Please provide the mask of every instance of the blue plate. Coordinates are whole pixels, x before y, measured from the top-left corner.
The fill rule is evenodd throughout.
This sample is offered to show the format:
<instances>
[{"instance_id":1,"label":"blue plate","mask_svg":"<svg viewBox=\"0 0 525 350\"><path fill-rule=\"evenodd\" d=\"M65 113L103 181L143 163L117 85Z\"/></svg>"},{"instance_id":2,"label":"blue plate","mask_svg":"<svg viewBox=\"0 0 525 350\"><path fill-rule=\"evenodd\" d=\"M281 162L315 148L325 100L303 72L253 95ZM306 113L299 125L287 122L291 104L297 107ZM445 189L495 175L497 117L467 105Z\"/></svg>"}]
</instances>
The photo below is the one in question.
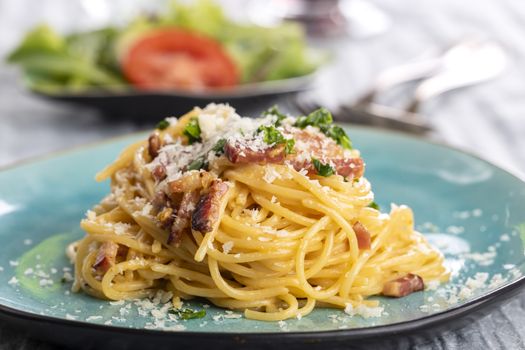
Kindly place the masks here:
<instances>
[{"instance_id":1,"label":"blue plate","mask_svg":"<svg viewBox=\"0 0 525 350\"><path fill-rule=\"evenodd\" d=\"M359 338L363 340L380 335L399 334L452 323L465 315L488 310L488 306L508 300L524 284L525 260L524 250L525 230L525 185L523 181L485 161L457 150L401 134L347 125L347 131L367 162L366 176L371 180L378 204L387 211L391 203L406 204L414 209L417 228L446 254L446 263L453 273L450 283L399 299L378 298L384 308L383 316L368 318L350 316L339 310L318 309L306 317L277 323L248 320L218 308L205 306L203 301L192 302L194 308L208 307L206 318L185 321L157 318L135 302L113 303L69 292L71 267L64 254L65 246L83 235L78 223L87 209L98 202L109 190L107 183L97 184L93 179L94 173L113 160L124 147L145 134L130 136L60 154L4 170L0 175L0 314L40 336L68 345L108 345L108 337L133 346L198 345L230 346L237 343L261 345L277 341L297 345L307 342L321 343ZM57 332L68 332L68 337L56 337Z\"/></svg>"}]
</instances>

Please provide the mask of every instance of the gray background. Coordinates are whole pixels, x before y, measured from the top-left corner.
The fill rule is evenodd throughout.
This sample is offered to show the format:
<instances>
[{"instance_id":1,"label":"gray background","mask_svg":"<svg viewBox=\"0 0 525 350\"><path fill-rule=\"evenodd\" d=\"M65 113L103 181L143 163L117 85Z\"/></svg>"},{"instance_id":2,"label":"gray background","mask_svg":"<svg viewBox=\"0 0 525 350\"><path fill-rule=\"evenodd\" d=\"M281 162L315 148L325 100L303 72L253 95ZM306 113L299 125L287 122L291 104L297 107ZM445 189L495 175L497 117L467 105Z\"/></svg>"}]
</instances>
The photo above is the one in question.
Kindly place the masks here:
<instances>
[{"instance_id":1,"label":"gray background","mask_svg":"<svg viewBox=\"0 0 525 350\"><path fill-rule=\"evenodd\" d=\"M419 55L427 49L443 47L467 35L479 35L496 40L504 46L509 56L509 64L504 74L494 81L445 95L424 105L424 112L437 129L436 138L480 155L516 173L525 174L525 23L525 1L449 0L432 1L410 0L399 1L373 0L375 4L390 17L391 25L386 33L366 38L336 38L323 43L336 52L336 60L321 76L315 93L329 108L341 101L350 100L362 93L381 69L400 63ZM153 126L160 116L152 116L152 123L139 125L127 120L112 121L86 109L48 102L31 95L18 84L16 70L0 62L0 167L50 152ZM511 302L460 330L452 329L415 345L413 339L397 344L396 348L439 349L489 348L512 349L525 348L525 292ZM26 29L40 19L51 20L65 30L74 25L89 26L91 22L68 14L81 10L77 1L60 1L0 0L0 55L5 54L17 41ZM22 333L0 322L0 348L5 349L53 349L53 346L29 339ZM402 106L408 102L408 89L399 89L384 97L384 102ZM98 18L102 22L108 18Z\"/></svg>"}]
</instances>

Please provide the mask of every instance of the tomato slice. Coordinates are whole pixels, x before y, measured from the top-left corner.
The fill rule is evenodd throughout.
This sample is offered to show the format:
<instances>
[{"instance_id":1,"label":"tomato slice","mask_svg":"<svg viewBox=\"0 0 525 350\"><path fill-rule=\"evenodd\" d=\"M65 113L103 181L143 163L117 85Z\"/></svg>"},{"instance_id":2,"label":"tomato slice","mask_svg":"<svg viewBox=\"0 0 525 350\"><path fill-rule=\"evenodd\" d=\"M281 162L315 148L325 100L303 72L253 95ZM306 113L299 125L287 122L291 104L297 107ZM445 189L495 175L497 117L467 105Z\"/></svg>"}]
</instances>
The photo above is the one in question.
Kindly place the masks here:
<instances>
[{"instance_id":1,"label":"tomato slice","mask_svg":"<svg viewBox=\"0 0 525 350\"><path fill-rule=\"evenodd\" d=\"M235 64L219 43L212 39L204 36L179 29L171 28L158 30L149 33L134 43L130 48L122 63L123 72L128 81L138 88L145 89L159 89L182 88L194 90L209 88L218 88L231 86L237 84L239 80L239 75Z\"/></svg>"}]
</instances>

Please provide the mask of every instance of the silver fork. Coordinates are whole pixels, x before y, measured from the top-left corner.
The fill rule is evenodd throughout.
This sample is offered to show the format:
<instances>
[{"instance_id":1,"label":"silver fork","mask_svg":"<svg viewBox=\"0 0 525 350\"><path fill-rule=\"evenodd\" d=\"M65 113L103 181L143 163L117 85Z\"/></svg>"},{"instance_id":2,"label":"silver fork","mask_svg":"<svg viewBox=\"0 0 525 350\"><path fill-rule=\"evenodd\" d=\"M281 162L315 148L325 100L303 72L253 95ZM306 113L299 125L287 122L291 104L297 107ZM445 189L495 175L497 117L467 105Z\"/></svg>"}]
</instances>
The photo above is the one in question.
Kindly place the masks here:
<instances>
[{"instance_id":1,"label":"silver fork","mask_svg":"<svg viewBox=\"0 0 525 350\"><path fill-rule=\"evenodd\" d=\"M454 89L482 82L495 77L503 71L506 63L505 54L502 48L494 42L477 39L469 39L462 41L446 50L441 56L405 64L391 68L381 73L370 91L366 93L353 104L342 104L334 112L334 118L340 121L351 121L357 123L368 124L418 133L430 132L431 127L423 116L417 113L422 103L427 100ZM377 104L373 102L379 94L397 85L426 78L416 89L412 100L405 109L400 109ZM297 109L306 114L320 107L319 103L306 94L296 96L292 102Z\"/></svg>"}]
</instances>

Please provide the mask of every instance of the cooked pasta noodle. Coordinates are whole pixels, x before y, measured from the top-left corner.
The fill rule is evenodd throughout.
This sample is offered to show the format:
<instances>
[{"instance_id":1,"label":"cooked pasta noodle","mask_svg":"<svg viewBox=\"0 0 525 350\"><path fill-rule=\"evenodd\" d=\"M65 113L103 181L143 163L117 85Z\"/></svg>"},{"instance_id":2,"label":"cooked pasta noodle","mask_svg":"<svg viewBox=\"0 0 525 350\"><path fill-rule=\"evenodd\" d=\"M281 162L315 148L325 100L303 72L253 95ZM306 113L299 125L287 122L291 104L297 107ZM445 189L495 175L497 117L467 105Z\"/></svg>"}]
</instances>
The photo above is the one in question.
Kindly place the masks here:
<instances>
[{"instance_id":1,"label":"cooked pasta noodle","mask_svg":"<svg viewBox=\"0 0 525 350\"><path fill-rule=\"evenodd\" d=\"M155 138L165 144L157 150L152 149L152 139L138 142L130 146L110 165L96 176L97 180L111 179L111 194L92 210L80 224L87 235L70 247L75 263L75 290L82 290L96 297L114 300L144 298L160 289L172 292L174 300L202 297L223 308L243 310L246 318L273 321L308 315L316 306L344 308L349 305L375 307L379 301L366 299L382 293L385 283L413 274L421 277L424 281L448 279L442 254L429 245L423 235L415 231L412 212L408 207L393 205L389 215L369 206L373 199L370 183L363 176L339 174L338 170L323 177L319 166L310 164L309 171L287 164L288 156L282 161L233 162L231 153L215 154L207 165L207 170L188 170L188 164L171 171L169 162L183 157L179 150L199 149L202 154L207 132L219 128L215 124L207 130L205 125L211 117L226 120L236 114L228 106L212 105L204 109L197 109L177 120L168 120L171 124L165 129L156 131ZM218 181L228 185L216 209L216 219L208 230L200 230L196 217L202 212L194 209L174 244L170 231L175 231L173 220L183 219L182 197L189 192L174 193L172 183L189 174L212 174L210 180L197 189L198 207L211 192L211 182ZM155 177L155 158L162 158L162 152L177 144L179 148L162 165L168 173ZM191 121L200 123L201 140L189 145L186 129ZM365 228L370 244L362 247L356 222ZM287 124L276 129L284 134L299 122L289 116ZM296 139L294 157L300 157L305 144ZM249 122L259 125L269 121L278 124L272 116ZM356 150L344 150L345 156L355 159L360 156ZM303 129L320 137L320 130L311 125ZM263 150L274 149L278 143L274 142ZM233 135L222 139L232 144ZM158 194L167 202L158 204ZM236 117L237 122L247 123L244 118ZM312 158L316 150L306 149ZM335 163L324 158L325 165ZM334 141L332 147L342 147Z\"/></svg>"}]
</instances>

